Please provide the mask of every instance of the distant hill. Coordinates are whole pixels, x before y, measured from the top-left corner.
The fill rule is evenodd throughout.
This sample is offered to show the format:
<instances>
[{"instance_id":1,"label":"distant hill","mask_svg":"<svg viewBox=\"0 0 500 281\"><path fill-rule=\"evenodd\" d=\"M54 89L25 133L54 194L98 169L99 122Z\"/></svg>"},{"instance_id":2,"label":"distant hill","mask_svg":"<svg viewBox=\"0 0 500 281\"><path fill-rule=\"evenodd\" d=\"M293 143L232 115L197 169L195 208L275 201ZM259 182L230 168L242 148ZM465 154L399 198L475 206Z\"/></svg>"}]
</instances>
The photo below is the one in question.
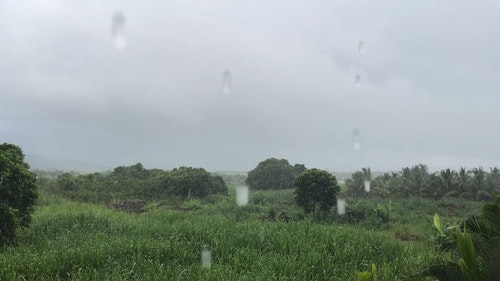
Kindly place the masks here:
<instances>
[{"instance_id":1,"label":"distant hill","mask_svg":"<svg viewBox=\"0 0 500 281\"><path fill-rule=\"evenodd\" d=\"M89 162L73 159L63 159L44 156L36 155L25 155L25 161L29 164L31 169L48 170L61 170L66 171L89 172L96 172L110 170L114 167L109 167L101 164Z\"/></svg>"}]
</instances>

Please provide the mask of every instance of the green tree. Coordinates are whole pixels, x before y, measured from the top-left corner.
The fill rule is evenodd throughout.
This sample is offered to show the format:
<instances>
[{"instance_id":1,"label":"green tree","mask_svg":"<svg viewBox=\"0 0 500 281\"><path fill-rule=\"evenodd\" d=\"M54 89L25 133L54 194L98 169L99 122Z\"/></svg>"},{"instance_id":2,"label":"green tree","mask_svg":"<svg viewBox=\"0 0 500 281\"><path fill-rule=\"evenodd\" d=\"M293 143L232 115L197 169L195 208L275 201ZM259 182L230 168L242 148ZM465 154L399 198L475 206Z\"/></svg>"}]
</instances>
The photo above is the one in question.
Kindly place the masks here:
<instances>
[{"instance_id":1,"label":"green tree","mask_svg":"<svg viewBox=\"0 0 500 281\"><path fill-rule=\"evenodd\" d=\"M430 185L430 177L427 166L423 165L422 163L411 168L406 167L402 169L401 173L400 173L403 185L403 189L402 191L405 196L412 195L416 195L427 192Z\"/></svg>"},{"instance_id":2,"label":"green tree","mask_svg":"<svg viewBox=\"0 0 500 281\"><path fill-rule=\"evenodd\" d=\"M487 188L486 191L490 193L498 193L500 190L500 170L496 167L492 168L490 168L490 172L487 174L486 179L486 184Z\"/></svg>"},{"instance_id":3,"label":"green tree","mask_svg":"<svg viewBox=\"0 0 500 281\"><path fill-rule=\"evenodd\" d=\"M293 180L297 175L305 170L305 166L301 164L297 164L293 166L289 164L288 160L284 159L270 158L261 162L252 170L248 174L246 182L251 189L284 189L293 188Z\"/></svg>"},{"instance_id":4,"label":"green tree","mask_svg":"<svg viewBox=\"0 0 500 281\"><path fill-rule=\"evenodd\" d=\"M129 178L144 179L149 177L150 171L144 168L142 164L141 163L137 163L137 164L130 166L122 166L116 167L113 171L110 176L112 177L119 178Z\"/></svg>"},{"instance_id":5,"label":"green tree","mask_svg":"<svg viewBox=\"0 0 500 281\"><path fill-rule=\"evenodd\" d=\"M464 192L471 192L471 179L469 171L465 170L467 169L463 167L461 167L457 174L457 182L459 191L463 193Z\"/></svg>"},{"instance_id":6,"label":"green tree","mask_svg":"<svg viewBox=\"0 0 500 281\"><path fill-rule=\"evenodd\" d=\"M372 180L372 174L370 168L361 168L363 169L352 174L350 179L345 180L346 188L348 193L351 194L359 196L366 195L367 193L365 189L365 182L371 182Z\"/></svg>"},{"instance_id":7,"label":"green tree","mask_svg":"<svg viewBox=\"0 0 500 281\"><path fill-rule=\"evenodd\" d=\"M387 191L390 195L395 196L404 196L403 179L400 174L401 173L393 172L389 173L384 173L383 177L383 181L382 188Z\"/></svg>"},{"instance_id":8,"label":"green tree","mask_svg":"<svg viewBox=\"0 0 500 281\"><path fill-rule=\"evenodd\" d=\"M307 169L304 164L295 164L293 167L295 177L296 176L307 170Z\"/></svg>"},{"instance_id":9,"label":"green tree","mask_svg":"<svg viewBox=\"0 0 500 281\"><path fill-rule=\"evenodd\" d=\"M312 213L315 215L319 212L326 212L336 205L336 196L340 189L337 183L336 177L326 171L317 169L308 169L295 178L293 185L296 187L295 193L296 203L303 208L306 214Z\"/></svg>"},{"instance_id":10,"label":"green tree","mask_svg":"<svg viewBox=\"0 0 500 281\"><path fill-rule=\"evenodd\" d=\"M36 187L36 178L34 174L29 171L29 166L24 160L24 156L21 149L16 145L4 143L0 145L0 245L7 243L12 242L15 237L15 230L19 227L27 227L31 220L31 215L33 211L33 205L37 196Z\"/></svg>"},{"instance_id":11,"label":"green tree","mask_svg":"<svg viewBox=\"0 0 500 281\"><path fill-rule=\"evenodd\" d=\"M168 172L164 179L164 187L173 194L188 198L188 200L194 197L200 198L209 196L210 195L218 193L227 194L228 190L227 186L221 177L216 175L212 175L202 168L180 167Z\"/></svg>"},{"instance_id":12,"label":"green tree","mask_svg":"<svg viewBox=\"0 0 500 281\"><path fill-rule=\"evenodd\" d=\"M432 173L431 178L430 184L431 186L430 191L434 194L428 194L437 197L441 197L447 193L452 191L456 191L458 196L458 182L457 178L458 178L457 174L454 170L446 169L441 171L438 173Z\"/></svg>"},{"instance_id":13,"label":"green tree","mask_svg":"<svg viewBox=\"0 0 500 281\"><path fill-rule=\"evenodd\" d=\"M475 168L470 171L472 174L471 186L472 188L471 189L474 195L476 195L478 191L485 190L486 184L486 173L481 166L480 168Z\"/></svg>"},{"instance_id":14,"label":"green tree","mask_svg":"<svg viewBox=\"0 0 500 281\"><path fill-rule=\"evenodd\" d=\"M361 195L364 191L364 185L365 177L362 171L356 171L356 172L352 174L350 179L346 179L345 183L346 189L349 194L357 195Z\"/></svg>"}]
</instances>

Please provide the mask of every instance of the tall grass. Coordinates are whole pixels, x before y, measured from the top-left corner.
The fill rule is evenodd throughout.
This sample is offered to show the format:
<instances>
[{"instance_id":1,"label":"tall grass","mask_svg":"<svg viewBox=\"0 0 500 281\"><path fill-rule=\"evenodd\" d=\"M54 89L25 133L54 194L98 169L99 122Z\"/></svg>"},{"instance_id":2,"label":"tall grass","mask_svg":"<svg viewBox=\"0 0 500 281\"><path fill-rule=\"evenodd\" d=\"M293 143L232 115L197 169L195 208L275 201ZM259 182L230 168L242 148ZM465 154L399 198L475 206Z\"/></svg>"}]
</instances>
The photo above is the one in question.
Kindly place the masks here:
<instances>
[{"instance_id":1,"label":"tall grass","mask_svg":"<svg viewBox=\"0 0 500 281\"><path fill-rule=\"evenodd\" d=\"M288 223L253 220L240 220L235 216L219 214L209 214L201 210L191 212L173 211L162 208L153 208L141 215L131 215L114 211L102 206L45 198L46 202L37 207L31 227L20 233L17 247L2 248L0 255L0 280L354 280L355 271L369 270L372 263L377 264L379 280L399 280L411 273L415 266L433 255L431 247L391 239L387 234L351 225L321 225L308 220ZM212 250L212 266L208 269L201 266L201 252L205 247Z\"/></svg>"}]
</instances>

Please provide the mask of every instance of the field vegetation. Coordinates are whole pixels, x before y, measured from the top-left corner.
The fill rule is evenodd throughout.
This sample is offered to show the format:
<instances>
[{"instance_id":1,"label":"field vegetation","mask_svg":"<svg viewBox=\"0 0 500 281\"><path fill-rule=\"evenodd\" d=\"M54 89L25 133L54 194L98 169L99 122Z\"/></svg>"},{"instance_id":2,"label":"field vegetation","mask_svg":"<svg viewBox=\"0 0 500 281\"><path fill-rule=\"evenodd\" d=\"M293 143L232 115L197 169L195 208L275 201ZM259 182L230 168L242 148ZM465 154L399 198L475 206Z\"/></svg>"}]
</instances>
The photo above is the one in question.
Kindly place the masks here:
<instances>
[{"instance_id":1,"label":"field vegetation","mask_svg":"<svg viewBox=\"0 0 500 281\"><path fill-rule=\"evenodd\" d=\"M333 189L346 203L345 213L339 215L336 209L325 205L323 212L310 212L300 207L297 190L293 188L265 188L265 181L259 181L260 189L251 189L248 204L238 205L236 199L237 187L245 183L246 175L242 173L225 173L211 174L200 168L181 167L170 171L145 169L141 164L116 168L111 172L87 174L48 172L38 173L38 195L30 226L18 229L14 241L0 249L0 280L435 280L441 273L451 268L460 273L466 272L459 267L462 250L457 250L457 237L469 237L463 222L479 215L484 202L492 202L496 187L487 185L492 181L486 172L483 183L484 188L475 188L472 180L461 192L475 192L474 197L459 196L435 182L444 174L422 174L422 166L414 170L430 181L423 181L417 176L405 176L405 172L388 174L372 179L368 168L356 173L338 189ZM489 238L481 234L471 236L474 245L498 245L488 241L498 241L497 230L488 223L486 229ZM314 177L298 182L299 186L307 186L316 182ZM423 184L444 189L431 195ZM318 174L330 180L323 171L308 170L310 175ZM372 190L367 193L365 181L370 181ZM477 261L476 272L486 272ZM459 233L451 230L462 223ZM481 191L488 192L488 196L476 196ZM490 252L481 252L476 250L491 259ZM488 280L484 279L459 279L464 280ZM440 223L436 227L436 216Z\"/></svg>"}]
</instances>

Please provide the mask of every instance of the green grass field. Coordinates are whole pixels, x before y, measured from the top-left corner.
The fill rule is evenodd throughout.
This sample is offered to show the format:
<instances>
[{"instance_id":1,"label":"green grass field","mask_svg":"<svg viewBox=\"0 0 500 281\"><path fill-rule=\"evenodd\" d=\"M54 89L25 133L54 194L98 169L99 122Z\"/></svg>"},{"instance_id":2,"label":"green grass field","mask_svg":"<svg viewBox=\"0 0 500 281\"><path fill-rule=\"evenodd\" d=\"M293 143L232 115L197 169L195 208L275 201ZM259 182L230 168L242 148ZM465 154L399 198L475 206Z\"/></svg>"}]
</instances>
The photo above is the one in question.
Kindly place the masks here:
<instances>
[{"instance_id":1,"label":"green grass field","mask_svg":"<svg viewBox=\"0 0 500 281\"><path fill-rule=\"evenodd\" d=\"M173 210L167 202L158 202L148 205L145 212L139 215L118 212L102 205L75 202L42 193L34 214L31 226L19 233L16 246L5 247L0 253L0 280L355 280L355 271L368 271L373 263L377 265L378 280L402 280L416 271L421 264L435 255L434 248L430 237L433 233L432 216L434 212L441 213L444 222L453 222L465 214L474 212L478 203L435 201L413 198L393 201L393 217L390 223L382 226L365 221L361 223L338 223L335 219L319 222L309 218L294 220L288 223L268 218L272 208L275 213L284 212L297 216L301 211L289 201L294 197L291 190L253 193L249 206L237 207L231 195L203 201L198 200L182 203L190 210ZM203 248L211 251L212 262L210 268L203 267L201 257ZM364 200L366 204L388 203L388 199L369 198Z\"/></svg>"}]
</instances>

